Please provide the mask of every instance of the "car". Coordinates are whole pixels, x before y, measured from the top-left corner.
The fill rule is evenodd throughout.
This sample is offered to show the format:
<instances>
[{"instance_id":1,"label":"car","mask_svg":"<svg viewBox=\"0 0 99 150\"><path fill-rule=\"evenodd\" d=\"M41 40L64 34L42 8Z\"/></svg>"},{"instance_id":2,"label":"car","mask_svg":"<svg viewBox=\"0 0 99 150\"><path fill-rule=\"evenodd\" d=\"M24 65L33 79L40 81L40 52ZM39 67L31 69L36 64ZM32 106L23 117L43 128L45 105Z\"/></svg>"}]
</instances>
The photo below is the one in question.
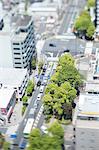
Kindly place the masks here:
<instances>
[{"instance_id":1,"label":"car","mask_svg":"<svg viewBox=\"0 0 99 150\"><path fill-rule=\"evenodd\" d=\"M44 85L41 85L40 89L40 93L43 93L44 91Z\"/></svg>"},{"instance_id":2,"label":"car","mask_svg":"<svg viewBox=\"0 0 99 150\"><path fill-rule=\"evenodd\" d=\"M23 138L21 138L19 145L20 150L21 149L25 149L26 148L26 144L27 144L25 139Z\"/></svg>"},{"instance_id":3,"label":"car","mask_svg":"<svg viewBox=\"0 0 99 150\"><path fill-rule=\"evenodd\" d=\"M49 46L52 47L56 47L56 45L52 43L50 43Z\"/></svg>"},{"instance_id":4,"label":"car","mask_svg":"<svg viewBox=\"0 0 99 150\"><path fill-rule=\"evenodd\" d=\"M67 48L65 51L64 49L64 54L66 52L70 52L69 48L68 50Z\"/></svg>"},{"instance_id":5,"label":"car","mask_svg":"<svg viewBox=\"0 0 99 150\"><path fill-rule=\"evenodd\" d=\"M29 113L29 117L34 117L36 109L35 108L31 108Z\"/></svg>"},{"instance_id":6,"label":"car","mask_svg":"<svg viewBox=\"0 0 99 150\"><path fill-rule=\"evenodd\" d=\"M41 81L40 80L37 82L37 86L40 86L41 85Z\"/></svg>"},{"instance_id":7,"label":"car","mask_svg":"<svg viewBox=\"0 0 99 150\"><path fill-rule=\"evenodd\" d=\"M37 101L40 101L41 99L42 94L40 92L37 97Z\"/></svg>"},{"instance_id":8,"label":"car","mask_svg":"<svg viewBox=\"0 0 99 150\"><path fill-rule=\"evenodd\" d=\"M46 134L48 133L47 128L46 126L42 125L41 127L41 131Z\"/></svg>"},{"instance_id":9,"label":"car","mask_svg":"<svg viewBox=\"0 0 99 150\"><path fill-rule=\"evenodd\" d=\"M46 86L47 84L47 79L44 79L41 85L42 85Z\"/></svg>"},{"instance_id":10,"label":"car","mask_svg":"<svg viewBox=\"0 0 99 150\"><path fill-rule=\"evenodd\" d=\"M36 100L33 106L34 109L37 109L38 108L38 104Z\"/></svg>"}]
</instances>

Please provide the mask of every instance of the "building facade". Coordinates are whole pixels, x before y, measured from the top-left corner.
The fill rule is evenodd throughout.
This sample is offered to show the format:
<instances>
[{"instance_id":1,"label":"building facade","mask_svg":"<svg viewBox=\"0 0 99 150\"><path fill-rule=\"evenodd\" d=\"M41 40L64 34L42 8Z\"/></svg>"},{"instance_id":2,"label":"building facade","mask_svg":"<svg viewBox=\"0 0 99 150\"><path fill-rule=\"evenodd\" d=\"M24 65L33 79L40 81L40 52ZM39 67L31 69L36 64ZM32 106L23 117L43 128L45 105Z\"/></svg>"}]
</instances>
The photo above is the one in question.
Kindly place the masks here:
<instances>
[{"instance_id":1,"label":"building facade","mask_svg":"<svg viewBox=\"0 0 99 150\"><path fill-rule=\"evenodd\" d=\"M81 94L79 98L79 101L76 107L73 119L73 134L74 132L73 138L73 142L75 150L98 150L99 148L99 117L99 95L95 94Z\"/></svg>"},{"instance_id":2,"label":"building facade","mask_svg":"<svg viewBox=\"0 0 99 150\"><path fill-rule=\"evenodd\" d=\"M31 62L34 56L35 58L36 54L35 41L34 33L34 29L33 20L31 16L25 15L11 15L13 16L8 16L4 18L4 26L0 32L0 67L11 68L27 68L30 72L31 68ZM6 53L6 58L5 56Z\"/></svg>"},{"instance_id":3,"label":"building facade","mask_svg":"<svg viewBox=\"0 0 99 150\"><path fill-rule=\"evenodd\" d=\"M36 55L35 49L35 45L34 30L32 17L28 16L18 16L16 19L16 17L12 19L12 26L14 22L15 24L16 22L16 28L17 28L14 34L13 35L12 42L11 40L12 45L13 57L13 64L14 68L26 68L30 69L31 65L32 58Z\"/></svg>"},{"instance_id":4,"label":"building facade","mask_svg":"<svg viewBox=\"0 0 99 150\"><path fill-rule=\"evenodd\" d=\"M12 113L13 113L13 110L16 103L16 97L15 90L11 89L0 89L0 120L5 123L7 122L5 121L9 121L10 118Z\"/></svg>"}]
</instances>

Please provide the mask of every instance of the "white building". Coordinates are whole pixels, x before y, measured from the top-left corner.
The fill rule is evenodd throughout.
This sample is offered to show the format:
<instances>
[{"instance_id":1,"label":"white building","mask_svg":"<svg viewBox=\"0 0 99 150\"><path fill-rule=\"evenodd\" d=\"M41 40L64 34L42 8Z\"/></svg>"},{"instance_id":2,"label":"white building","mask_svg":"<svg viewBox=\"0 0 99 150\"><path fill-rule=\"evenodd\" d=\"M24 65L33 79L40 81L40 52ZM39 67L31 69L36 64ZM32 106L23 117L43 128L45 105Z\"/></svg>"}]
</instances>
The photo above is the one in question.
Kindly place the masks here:
<instances>
[{"instance_id":1,"label":"white building","mask_svg":"<svg viewBox=\"0 0 99 150\"><path fill-rule=\"evenodd\" d=\"M31 67L31 64L32 58L36 56L35 46L34 29L33 21L31 16L25 15L13 15L11 16L7 16L3 18L4 22L4 26L0 32L0 67L11 68L28 68L30 71Z\"/></svg>"},{"instance_id":2,"label":"white building","mask_svg":"<svg viewBox=\"0 0 99 150\"><path fill-rule=\"evenodd\" d=\"M16 91L16 97L17 99L21 99L24 94L28 81L29 77L27 71L27 69L18 69L12 68L14 69L8 68L0 68L0 83L2 84L2 88L13 89Z\"/></svg>"},{"instance_id":3,"label":"white building","mask_svg":"<svg viewBox=\"0 0 99 150\"><path fill-rule=\"evenodd\" d=\"M34 16L41 16L39 17L46 16L44 17L48 16L46 17L51 16L53 16L53 18L58 19L60 16L62 12L62 7L64 7L64 5L62 5L62 0L56 0L58 1L52 0L54 1L49 1L45 0L45 1L32 4L29 8L28 11L28 13Z\"/></svg>"},{"instance_id":4,"label":"white building","mask_svg":"<svg viewBox=\"0 0 99 150\"><path fill-rule=\"evenodd\" d=\"M75 150L98 150L99 148L99 93L98 95L94 94L81 94L79 98L79 101L76 107L73 119L74 134L73 138L74 137L73 141Z\"/></svg>"},{"instance_id":5,"label":"white building","mask_svg":"<svg viewBox=\"0 0 99 150\"><path fill-rule=\"evenodd\" d=\"M3 123L4 120L4 122L9 120L10 117L13 111L14 107L16 103L16 99L15 90L13 89L2 89L4 88L0 89L0 119Z\"/></svg>"}]
</instances>

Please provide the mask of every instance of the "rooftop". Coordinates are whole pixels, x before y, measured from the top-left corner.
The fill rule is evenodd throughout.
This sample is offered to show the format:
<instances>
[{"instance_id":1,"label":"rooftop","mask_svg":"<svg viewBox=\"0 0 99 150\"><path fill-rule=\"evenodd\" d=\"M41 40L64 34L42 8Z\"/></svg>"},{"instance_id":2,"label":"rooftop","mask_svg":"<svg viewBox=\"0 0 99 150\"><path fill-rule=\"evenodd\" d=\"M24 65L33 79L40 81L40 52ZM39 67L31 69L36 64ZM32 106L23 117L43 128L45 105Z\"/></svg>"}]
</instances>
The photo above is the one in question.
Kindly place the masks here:
<instances>
[{"instance_id":1,"label":"rooftop","mask_svg":"<svg viewBox=\"0 0 99 150\"><path fill-rule=\"evenodd\" d=\"M14 90L12 89L0 89L0 108L6 108L14 92Z\"/></svg>"},{"instance_id":2,"label":"rooftop","mask_svg":"<svg viewBox=\"0 0 99 150\"><path fill-rule=\"evenodd\" d=\"M23 69L9 68L0 68L0 82L5 86L19 87L22 83L27 73L27 69Z\"/></svg>"},{"instance_id":3,"label":"rooftop","mask_svg":"<svg viewBox=\"0 0 99 150\"><path fill-rule=\"evenodd\" d=\"M85 128L94 129L98 129L99 131L99 121L91 121L87 120L89 121L85 120L77 120L76 125L77 128L83 128L87 129Z\"/></svg>"},{"instance_id":4,"label":"rooftop","mask_svg":"<svg viewBox=\"0 0 99 150\"><path fill-rule=\"evenodd\" d=\"M78 108L79 106L79 114L84 115L93 116L96 117L94 116L99 116L99 95L97 94L80 94Z\"/></svg>"},{"instance_id":5,"label":"rooftop","mask_svg":"<svg viewBox=\"0 0 99 150\"><path fill-rule=\"evenodd\" d=\"M17 42L24 41L26 39L27 33L25 32L21 32L18 34L14 34L13 38L12 39L13 43L14 41Z\"/></svg>"},{"instance_id":6,"label":"rooftop","mask_svg":"<svg viewBox=\"0 0 99 150\"><path fill-rule=\"evenodd\" d=\"M23 26L22 27L24 26L25 28L29 23L32 17L27 15L15 15L11 17L11 20L12 24L15 23L15 26L19 27Z\"/></svg>"},{"instance_id":7,"label":"rooftop","mask_svg":"<svg viewBox=\"0 0 99 150\"><path fill-rule=\"evenodd\" d=\"M95 92L99 92L99 81L97 80L93 80L86 82L85 92L86 91Z\"/></svg>"}]
</instances>

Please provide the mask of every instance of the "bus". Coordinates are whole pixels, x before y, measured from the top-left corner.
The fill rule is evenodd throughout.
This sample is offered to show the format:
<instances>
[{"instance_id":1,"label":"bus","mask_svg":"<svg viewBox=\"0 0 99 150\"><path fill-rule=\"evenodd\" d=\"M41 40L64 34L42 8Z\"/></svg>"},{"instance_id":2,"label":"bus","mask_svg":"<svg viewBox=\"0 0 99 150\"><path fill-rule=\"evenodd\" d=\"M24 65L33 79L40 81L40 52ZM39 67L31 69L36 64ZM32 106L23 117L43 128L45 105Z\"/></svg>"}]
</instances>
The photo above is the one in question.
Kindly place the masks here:
<instances>
[{"instance_id":1,"label":"bus","mask_svg":"<svg viewBox=\"0 0 99 150\"><path fill-rule=\"evenodd\" d=\"M34 122L34 118L29 118L27 121L26 125L23 132L24 138L28 138L29 135L32 129Z\"/></svg>"}]
</instances>

